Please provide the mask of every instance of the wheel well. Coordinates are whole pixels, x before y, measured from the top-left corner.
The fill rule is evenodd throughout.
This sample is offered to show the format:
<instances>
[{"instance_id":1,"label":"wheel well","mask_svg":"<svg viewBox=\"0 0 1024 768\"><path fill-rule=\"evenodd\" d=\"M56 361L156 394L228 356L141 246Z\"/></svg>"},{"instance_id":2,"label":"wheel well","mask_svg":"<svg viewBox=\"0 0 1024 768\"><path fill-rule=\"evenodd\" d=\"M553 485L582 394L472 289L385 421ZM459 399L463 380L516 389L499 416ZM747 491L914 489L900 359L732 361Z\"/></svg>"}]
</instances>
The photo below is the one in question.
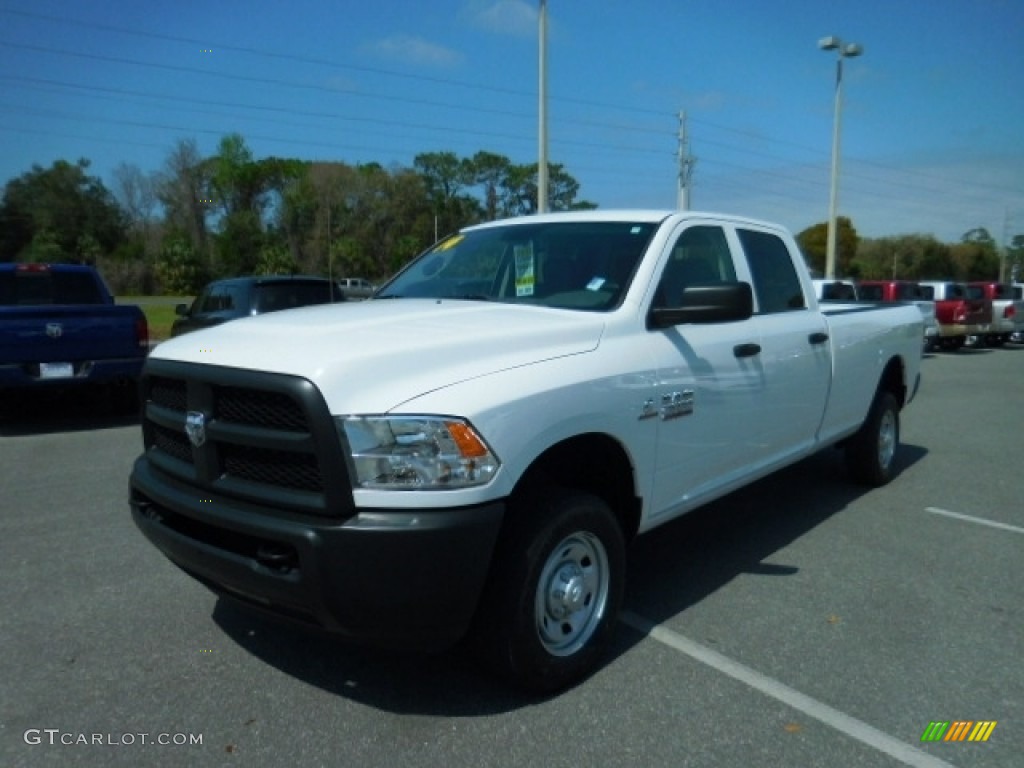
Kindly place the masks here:
<instances>
[{"instance_id":1,"label":"wheel well","mask_svg":"<svg viewBox=\"0 0 1024 768\"><path fill-rule=\"evenodd\" d=\"M887 391L892 393L896 399L901 409L906 404L907 388L905 381L904 365L900 358L893 358L888 363L883 373L878 387L878 391Z\"/></svg>"},{"instance_id":2,"label":"wheel well","mask_svg":"<svg viewBox=\"0 0 1024 768\"><path fill-rule=\"evenodd\" d=\"M635 536L640 524L641 499L636 496L633 467L623 446L610 436L598 433L590 433L568 439L549 448L533 462L517 483L513 495L524 494L527 490L549 485L592 493L603 499L609 506L622 526L624 538L628 541Z\"/></svg>"}]
</instances>

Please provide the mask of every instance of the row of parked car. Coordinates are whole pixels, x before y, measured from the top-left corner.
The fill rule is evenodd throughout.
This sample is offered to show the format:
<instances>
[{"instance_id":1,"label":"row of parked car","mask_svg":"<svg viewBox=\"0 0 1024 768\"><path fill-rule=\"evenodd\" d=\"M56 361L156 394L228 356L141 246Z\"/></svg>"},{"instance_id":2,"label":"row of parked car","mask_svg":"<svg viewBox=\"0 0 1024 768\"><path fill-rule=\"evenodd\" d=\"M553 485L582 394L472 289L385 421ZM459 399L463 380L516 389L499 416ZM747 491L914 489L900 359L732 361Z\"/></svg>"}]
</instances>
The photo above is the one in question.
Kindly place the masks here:
<instances>
[{"instance_id":1,"label":"row of parked car","mask_svg":"<svg viewBox=\"0 0 1024 768\"><path fill-rule=\"evenodd\" d=\"M955 351L965 346L998 346L1010 341L1024 342L1024 285L1018 283L890 280L847 281L843 280L815 280L819 300L826 302L913 302L921 309L925 325L924 347L927 352L941 349Z\"/></svg>"}]
</instances>

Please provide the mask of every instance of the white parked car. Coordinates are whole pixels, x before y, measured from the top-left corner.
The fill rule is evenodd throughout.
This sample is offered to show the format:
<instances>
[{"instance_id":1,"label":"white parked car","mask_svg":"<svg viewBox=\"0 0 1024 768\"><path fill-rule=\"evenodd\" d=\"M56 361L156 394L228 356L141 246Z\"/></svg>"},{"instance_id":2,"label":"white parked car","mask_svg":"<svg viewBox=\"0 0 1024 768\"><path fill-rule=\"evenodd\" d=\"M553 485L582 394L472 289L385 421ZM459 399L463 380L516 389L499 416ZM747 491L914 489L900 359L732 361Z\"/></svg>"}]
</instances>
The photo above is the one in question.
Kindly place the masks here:
<instances>
[{"instance_id":1,"label":"white parked car","mask_svg":"<svg viewBox=\"0 0 1024 768\"><path fill-rule=\"evenodd\" d=\"M1024 284L1014 283L1012 286L1015 311L1014 320L1014 329L1011 335L1011 340L1017 343L1024 343Z\"/></svg>"},{"instance_id":2,"label":"white parked car","mask_svg":"<svg viewBox=\"0 0 1024 768\"><path fill-rule=\"evenodd\" d=\"M858 297L855 283L843 280L813 279L812 283L814 287L816 296L819 301L839 302L850 301L856 301Z\"/></svg>"}]
</instances>

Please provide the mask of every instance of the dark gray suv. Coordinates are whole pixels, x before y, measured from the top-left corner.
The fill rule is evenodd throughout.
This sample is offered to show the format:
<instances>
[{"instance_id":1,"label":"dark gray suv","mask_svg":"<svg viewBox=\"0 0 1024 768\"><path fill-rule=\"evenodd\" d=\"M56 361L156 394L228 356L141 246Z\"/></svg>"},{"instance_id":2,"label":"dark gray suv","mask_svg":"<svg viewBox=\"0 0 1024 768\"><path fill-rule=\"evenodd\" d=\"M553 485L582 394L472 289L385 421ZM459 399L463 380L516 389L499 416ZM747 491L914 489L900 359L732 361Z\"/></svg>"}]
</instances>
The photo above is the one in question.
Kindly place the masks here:
<instances>
[{"instance_id":1,"label":"dark gray suv","mask_svg":"<svg viewBox=\"0 0 1024 768\"><path fill-rule=\"evenodd\" d=\"M277 275L230 278L210 282L190 305L178 304L175 309L178 316L173 325L171 335L175 336L242 317L309 305L345 301L344 293L337 283L321 277Z\"/></svg>"}]
</instances>

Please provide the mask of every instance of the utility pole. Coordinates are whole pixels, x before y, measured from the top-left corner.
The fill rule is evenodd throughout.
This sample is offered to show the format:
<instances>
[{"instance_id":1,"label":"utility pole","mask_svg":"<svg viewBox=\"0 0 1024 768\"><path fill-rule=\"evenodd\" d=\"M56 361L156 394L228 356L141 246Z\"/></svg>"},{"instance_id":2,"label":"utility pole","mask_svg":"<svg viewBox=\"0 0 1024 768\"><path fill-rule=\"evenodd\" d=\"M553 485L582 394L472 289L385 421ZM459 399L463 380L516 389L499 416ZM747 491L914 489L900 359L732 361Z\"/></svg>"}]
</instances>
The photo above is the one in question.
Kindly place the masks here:
<instances>
[{"instance_id":1,"label":"utility pole","mask_svg":"<svg viewBox=\"0 0 1024 768\"><path fill-rule=\"evenodd\" d=\"M690 210L691 179L696 162L696 158L690 154L685 112L681 110L678 114L679 122L678 145L677 153L679 170L678 175L678 184L677 207L681 210Z\"/></svg>"},{"instance_id":2,"label":"utility pole","mask_svg":"<svg viewBox=\"0 0 1024 768\"><path fill-rule=\"evenodd\" d=\"M1002 239L1002 247L1000 250L1000 266L998 278L1000 283L1006 282L1007 274L1009 241L1008 237L1009 225L1009 208L1004 206L1004 217Z\"/></svg>"},{"instance_id":3,"label":"utility pole","mask_svg":"<svg viewBox=\"0 0 1024 768\"><path fill-rule=\"evenodd\" d=\"M545 213L548 209L548 129L547 106L547 5L546 0L540 0L539 21L539 97L538 112L539 116L538 135L538 186L537 213Z\"/></svg>"}]
</instances>

